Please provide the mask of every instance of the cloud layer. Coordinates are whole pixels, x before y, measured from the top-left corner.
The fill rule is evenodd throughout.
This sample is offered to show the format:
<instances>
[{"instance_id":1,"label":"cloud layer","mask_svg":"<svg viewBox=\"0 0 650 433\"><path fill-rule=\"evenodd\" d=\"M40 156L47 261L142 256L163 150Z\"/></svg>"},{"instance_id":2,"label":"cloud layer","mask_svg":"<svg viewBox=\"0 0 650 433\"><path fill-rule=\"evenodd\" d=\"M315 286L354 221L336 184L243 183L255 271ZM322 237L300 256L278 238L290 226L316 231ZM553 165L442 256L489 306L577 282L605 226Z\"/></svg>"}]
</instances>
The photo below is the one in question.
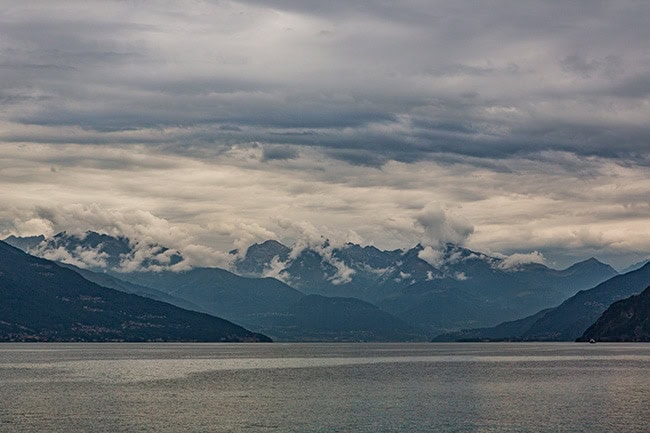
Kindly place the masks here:
<instances>
[{"instance_id":1,"label":"cloud layer","mask_svg":"<svg viewBox=\"0 0 650 433\"><path fill-rule=\"evenodd\" d=\"M229 249L274 236L295 241L309 224L321 236L401 248L419 242L464 242L474 248L508 253L538 251L547 261L562 264L590 254L622 264L650 251L650 102L649 5L636 1L567 2L560 4L505 1L485 3L412 0L393 5L382 2L319 3L308 1L201 1L148 4L133 2L58 2L0 3L0 200L0 234L26 234L88 229L142 236L196 256L201 263L222 263Z\"/></svg>"}]
</instances>

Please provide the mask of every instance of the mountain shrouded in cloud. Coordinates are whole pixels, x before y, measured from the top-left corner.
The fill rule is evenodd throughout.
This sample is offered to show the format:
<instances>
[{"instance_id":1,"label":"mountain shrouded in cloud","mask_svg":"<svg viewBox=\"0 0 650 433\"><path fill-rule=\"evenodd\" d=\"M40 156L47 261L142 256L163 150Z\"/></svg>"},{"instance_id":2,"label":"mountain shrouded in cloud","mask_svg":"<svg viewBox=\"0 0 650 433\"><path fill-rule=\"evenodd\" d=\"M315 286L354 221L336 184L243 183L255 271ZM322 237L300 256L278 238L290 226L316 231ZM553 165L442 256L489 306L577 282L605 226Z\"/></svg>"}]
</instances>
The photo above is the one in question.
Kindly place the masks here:
<instances>
[{"instance_id":1,"label":"mountain shrouded in cloud","mask_svg":"<svg viewBox=\"0 0 650 433\"><path fill-rule=\"evenodd\" d=\"M504 320L515 319L555 305L582 289L590 288L616 274L611 267L592 258L562 270L552 269L539 262L544 258L539 253L496 256L474 251L451 243L424 246L420 244L407 250L387 250L350 243L338 245L314 234L308 225L303 231L314 236L296 242L289 247L275 240L252 244L244 251L231 250L232 268L239 276L226 270L212 267L194 267L185 259L183 251L175 251L160 245L145 245L124 237L115 237L90 231L80 235L58 234L30 247L28 251L44 257L58 257L62 262L85 268L80 272L88 279L115 289L134 293L223 317L269 335L286 339L416 339L466 327L494 325ZM345 322L336 324L333 319L311 322L306 318L318 304ZM376 325L386 319L397 326L395 333L387 333ZM25 244L27 240L13 237L6 240L16 245ZM305 294L321 296L304 300Z\"/></svg>"},{"instance_id":2,"label":"mountain shrouded in cloud","mask_svg":"<svg viewBox=\"0 0 650 433\"><path fill-rule=\"evenodd\" d=\"M124 237L115 237L90 231L79 235L69 234L62 232L24 250L36 255L51 260L73 265L77 267L122 272L145 271L158 271L166 269L179 269L187 268L183 262L183 258L179 252L159 245L135 241L131 241ZM21 243L14 243L19 248Z\"/></svg>"},{"instance_id":3,"label":"mountain shrouded in cloud","mask_svg":"<svg viewBox=\"0 0 650 433\"><path fill-rule=\"evenodd\" d=\"M511 0L478 3L474 1L343 2L283 1L186 1L158 4L110 1L38 1L0 6L0 202L0 237L93 231L136 238L183 252L187 264L224 267L233 261L226 252L269 239L299 241L308 225L338 246L350 242L392 250L449 242L477 250L508 254L537 251L550 263L562 268L588 256L597 256L621 269L646 257L650 247L649 221L650 58L645 41L650 40L650 5L635 0L530 4ZM338 271L342 282L351 277L342 266ZM432 249L421 254L433 262Z\"/></svg>"}]
</instances>

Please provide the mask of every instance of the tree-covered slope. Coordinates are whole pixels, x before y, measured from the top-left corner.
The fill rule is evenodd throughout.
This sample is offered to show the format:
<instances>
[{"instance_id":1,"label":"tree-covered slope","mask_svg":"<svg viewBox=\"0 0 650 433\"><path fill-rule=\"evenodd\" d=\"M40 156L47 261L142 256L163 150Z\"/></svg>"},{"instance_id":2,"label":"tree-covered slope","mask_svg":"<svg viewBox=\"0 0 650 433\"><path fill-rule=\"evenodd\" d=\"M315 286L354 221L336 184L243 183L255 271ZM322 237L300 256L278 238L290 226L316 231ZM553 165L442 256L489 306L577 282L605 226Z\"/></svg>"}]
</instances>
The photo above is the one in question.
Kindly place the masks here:
<instances>
[{"instance_id":1,"label":"tree-covered slope","mask_svg":"<svg viewBox=\"0 0 650 433\"><path fill-rule=\"evenodd\" d=\"M600 317L593 325L588 328L578 341L587 341L591 340L600 341L626 341L631 342L646 341L650 341L650 286L640 294L613 303Z\"/></svg>"},{"instance_id":2,"label":"tree-covered slope","mask_svg":"<svg viewBox=\"0 0 650 433\"><path fill-rule=\"evenodd\" d=\"M0 241L0 341L270 341L267 337L249 331L235 324L213 316L181 309L172 305L102 287L88 281L70 269L65 269L49 261L31 256Z\"/></svg>"}]
</instances>

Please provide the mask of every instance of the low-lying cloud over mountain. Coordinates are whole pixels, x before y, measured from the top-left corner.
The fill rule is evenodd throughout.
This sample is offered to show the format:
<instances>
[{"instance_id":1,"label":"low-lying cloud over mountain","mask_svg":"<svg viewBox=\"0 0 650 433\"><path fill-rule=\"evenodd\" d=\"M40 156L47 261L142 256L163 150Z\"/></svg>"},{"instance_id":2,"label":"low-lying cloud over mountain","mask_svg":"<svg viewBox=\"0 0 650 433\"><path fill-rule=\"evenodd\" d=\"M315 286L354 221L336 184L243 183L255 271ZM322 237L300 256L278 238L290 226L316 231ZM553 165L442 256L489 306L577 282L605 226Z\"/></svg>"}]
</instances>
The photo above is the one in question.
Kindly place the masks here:
<instances>
[{"instance_id":1,"label":"low-lying cloud over mountain","mask_svg":"<svg viewBox=\"0 0 650 433\"><path fill-rule=\"evenodd\" d=\"M215 267L197 267L180 251L127 238L88 231L82 234L59 233L52 237L6 238L7 242L40 256L75 266L90 279L114 288L160 299L162 290L172 297L172 304L198 309L246 325L252 329L287 339L308 337L299 332L298 318L310 316L296 304L305 295L321 295L320 301L308 305L327 305L346 317L365 312L367 321L347 323L350 339L384 339L366 327L390 313L395 324L408 324L400 338L416 339L462 328L488 326L506 320L515 319L555 305L582 289L590 288L617 274L613 268L592 258L559 271L543 265L541 253L492 256L449 243L424 246L420 244L407 250L386 250L351 243L337 244L321 237L303 238L289 247L275 240L252 244L243 251L230 250L230 269L241 276ZM310 337L345 338L343 328L329 335L323 327Z\"/></svg>"},{"instance_id":2,"label":"low-lying cloud over mountain","mask_svg":"<svg viewBox=\"0 0 650 433\"><path fill-rule=\"evenodd\" d=\"M0 186L0 236L92 231L147 237L147 241L182 250L188 260L206 265L227 263L230 257L222 252L267 239L298 240L309 225L321 236L390 249L449 242L507 254L537 251L559 267L593 254L622 268L645 257L650 249L649 217L650 55L647 51L649 4L632 0L525 4L513 0L479 3L472 1L342 2L244 1L188 1L160 4L96 1L11 3L0 7Z\"/></svg>"}]
</instances>

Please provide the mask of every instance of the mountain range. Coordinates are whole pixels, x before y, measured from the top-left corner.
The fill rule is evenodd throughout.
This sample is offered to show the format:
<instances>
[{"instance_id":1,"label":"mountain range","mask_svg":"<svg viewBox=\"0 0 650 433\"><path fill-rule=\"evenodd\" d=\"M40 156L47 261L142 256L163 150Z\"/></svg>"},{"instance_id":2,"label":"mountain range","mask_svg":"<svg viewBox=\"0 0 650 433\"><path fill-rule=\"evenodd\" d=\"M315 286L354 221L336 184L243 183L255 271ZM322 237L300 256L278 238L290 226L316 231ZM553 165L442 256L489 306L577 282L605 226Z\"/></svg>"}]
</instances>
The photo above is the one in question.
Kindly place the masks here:
<instances>
[{"instance_id":1,"label":"mountain range","mask_svg":"<svg viewBox=\"0 0 650 433\"><path fill-rule=\"evenodd\" d=\"M642 267L626 274L616 276L588 290L581 291L566 300L556 307L544 310L527 317L518 320L502 323L494 327L479 329L469 329L438 336L433 341L461 341L494 340L529 341L572 341L582 336L586 329L596 321L612 303L637 294L650 285L650 262Z\"/></svg>"},{"instance_id":2,"label":"mountain range","mask_svg":"<svg viewBox=\"0 0 650 433\"><path fill-rule=\"evenodd\" d=\"M142 286L162 291L176 299L182 299L201 306L202 311L237 322L249 328L286 341L305 341L324 340L347 341L389 341L426 340L425 334L367 302L353 298L307 295L274 278L245 278L220 268L195 268L187 271L136 272L120 275L124 279Z\"/></svg>"},{"instance_id":3,"label":"mountain range","mask_svg":"<svg viewBox=\"0 0 650 433\"><path fill-rule=\"evenodd\" d=\"M274 240L252 245L244 252L232 251L233 263L231 270L212 268L190 268L181 252L155 244L142 244L125 238L90 232L81 235L62 232L52 237L10 238L6 240L34 254L71 264L87 279L100 285L170 303L180 307L221 317L280 340L381 341L427 340L435 335L448 333L442 339L568 339L577 332L536 331L536 323L581 290L590 289L618 274L613 268L592 258L561 270L553 269L539 263L480 253L457 245L425 246L419 244L408 250L381 250L373 246L362 246L350 243L335 247L326 240L313 244L297 243L290 247ZM452 332L467 328L480 328L486 334L461 334Z\"/></svg>"},{"instance_id":4,"label":"mountain range","mask_svg":"<svg viewBox=\"0 0 650 433\"><path fill-rule=\"evenodd\" d=\"M107 236L90 232L82 236L60 233L55 236L55 240L31 245L29 251L46 256L62 256L75 263L85 265L85 269L64 262L59 265L74 270L88 280L103 286L169 303L179 307L209 314L227 319L259 332L287 341L426 341L427 335L367 302L353 298L310 296L292 288L283 282L272 278L246 278L218 268L196 268L182 271L162 270L152 271L147 266L132 272L124 272L124 257L135 256L128 248L129 242L125 238L109 239L106 247L99 241ZM90 251L95 255L89 261L82 262L89 257L78 254ZM179 253L176 263L183 262ZM173 262L167 269L173 269ZM103 258L99 262L95 257Z\"/></svg>"},{"instance_id":5,"label":"mountain range","mask_svg":"<svg viewBox=\"0 0 650 433\"><path fill-rule=\"evenodd\" d=\"M426 333L433 334L447 330L496 324L505 320L518 318L557 304L580 290L589 288L618 274L612 267L592 258L563 270L555 270L538 263L510 263L505 259L491 256L448 243L436 249L429 246L416 245L413 249L384 251L371 246L349 244L335 248L326 241L319 245L293 249L272 240L252 245L235 263L235 269L238 273L252 277L273 276L308 294L353 297L370 302Z\"/></svg>"}]
</instances>

